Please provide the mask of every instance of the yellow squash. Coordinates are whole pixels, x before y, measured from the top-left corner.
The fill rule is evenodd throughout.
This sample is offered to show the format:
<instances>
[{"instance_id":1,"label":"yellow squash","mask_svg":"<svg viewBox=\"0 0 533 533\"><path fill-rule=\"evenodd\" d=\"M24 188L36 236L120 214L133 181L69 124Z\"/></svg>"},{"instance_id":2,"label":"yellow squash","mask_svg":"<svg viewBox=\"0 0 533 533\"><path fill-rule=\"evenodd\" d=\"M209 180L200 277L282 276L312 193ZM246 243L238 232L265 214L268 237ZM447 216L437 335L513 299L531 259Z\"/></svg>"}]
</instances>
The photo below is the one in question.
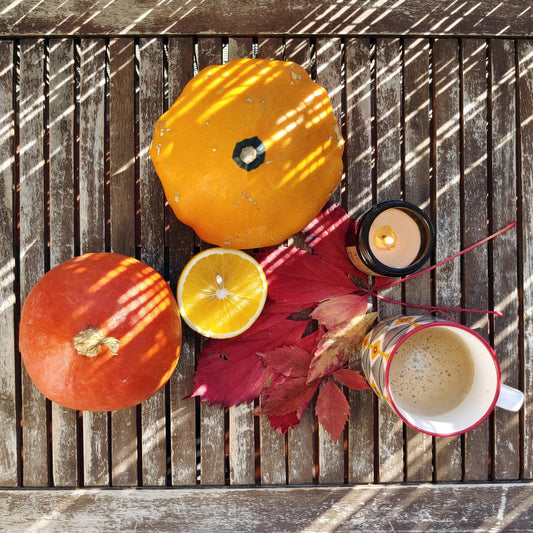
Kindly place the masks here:
<instances>
[{"instance_id":1,"label":"yellow squash","mask_svg":"<svg viewBox=\"0 0 533 533\"><path fill-rule=\"evenodd\" d=\"M276 245L299 231L316 216L340 183L343 172L342 152L344 142L327 93L324 88L313 82L304 69L292 62L243 58L203 69L188 83L175 103L158 119L150 149L150 154L170 205L179 220L193 228L204 241L223 247L244 249Z\"/></svg>"}]
</instances>

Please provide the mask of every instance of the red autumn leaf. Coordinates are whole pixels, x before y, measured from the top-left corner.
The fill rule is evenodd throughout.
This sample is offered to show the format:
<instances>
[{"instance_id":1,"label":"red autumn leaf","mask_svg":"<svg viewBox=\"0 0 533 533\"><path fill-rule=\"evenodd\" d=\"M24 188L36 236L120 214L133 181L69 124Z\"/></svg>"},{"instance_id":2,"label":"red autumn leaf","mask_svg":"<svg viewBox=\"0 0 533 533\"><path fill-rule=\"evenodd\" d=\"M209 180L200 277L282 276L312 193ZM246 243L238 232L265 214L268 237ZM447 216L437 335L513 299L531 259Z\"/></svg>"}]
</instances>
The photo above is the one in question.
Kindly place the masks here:
<instances>
[{"instance_id":1,"label":"red autumn leaf","mask_svg":"<svg viewBox=\"0 0 533 533\"><path fill-rule=\"evenodd\" d=\"M271 427L282 434L285 434L288 430L297 426L301 420L301 416L298 415L298 413L293 411L284 415L268 415Z\"/></svg>"},{"instance_id":2,"label":"red autumn leaf","mask_svg":"<svg viewBox=\"0 0 533 533\"><path fill-rule=\"evenodd\" d=\"M355 316L359 316L365 314L367 309L367 294L349 294L347 295L331 298L320 303L311 314L311 317L317 320L327 328L330 329L346 321Z\"/></svg>"},{"instance_id":3,"label":"red autumn leaf","mask_svg":"<svg viewBox=\"0 0 533 533\"><path fill-rule=\"evenodd\" d=\"M325 333L324 327L319 325L317 330L314 331L303 337L295 343L298 347L303 349L310 353L314 353L318 343L322 337Z\"/></svg>"},{"instance_id":4,"label":"red autumn leaf","mask_svg":"<svg viewBox=\"0 0 533 533\"><path fill-rule=\"evenodd\" d=\"M312 248L315 253L340 269L344 272L360 277L366 282L366 275L362 273L353 265L349 259L346 251L345 242L346 233L352 221L352 219L340 205L333 203L327 206L321 213L302 230L304 237L304 241Z\"/></svg>"},{"instance_id":5,"label":"red autumn leaf","mask_svg":"<svg viewBox=\"0 0 533 533\"><path fill-rule=\"evenodd\" d=\"M349 404L345 396L336 384L332 380L328 379L320 391L316 402L315 411L319 422L322 426L330 435L335 443L337 442L349 416L350 410Z\"/></svg>"},{"instance_id":6,"label":"red autumn leaf","mask_svg":"<svg viewBox=\"0 0 533 533\"><path fill-rule=\"evenodd\" d=\"M377 317L377 313L373 312L360 316L356 316L350 319L330 330L323 336L319 342L309 369L308 382L324 377L343 367L347 361L355 355L362 345L365 336Z\"/></svg>"},{"instance_id":7,"label":"red autumn leaf","mask_svg":"<svg viewBox=\"0 0 533 533\"><path fill-rule=\"evenodd\" d=\"M364 390L370 388L367 382L362 374L358 371L345 368L343 368L334 372L332 376L336 379L342 384L352 389L359 390Z\"/></svg>"},{"instance_id":8,"label":"red autumn leaf","mask_svg":"<svg viewBox=\"0 0 533 533\"><path fill-rule=\"evenodd\" d=\"M200 358L195 376L195 385L188 397L200 396L201 400L226 406L232 406L253 401L262 391L268 377L268 373L258 356L245 347L238 346L226 354L215 349L210 353L206 353Z\"/></svg>"},{"instance_id":9,"label":"red autumn leaf","mask_svg":"<svg viewBox=\"0 0 533 533\"><path fill-rule=\"evenodd\" d=\"M301 249L293 247L282 247L268 254L261 254L257 256L267 277L269 298L279 302L301 305L315 304L324 299L347 294L353 292L355 286L348 276L342 271L324 260Z\"/></svg>"},{"instance_id":10,"label":"red autumn leaf","mask_svg":"<svg viewBox=\"0 0 533 533\"><path fill-rule=\"evenodd\" d=\"M262 405L261 414L276 415L284 415L292 412L303 413L316 392L320 384L319 380L308 384L305 377L284 380L272 387L264 398L264 402Z\"/></svg>"},{"instance_id":11,"label":"red autumn leaf","mask_svg":"<svg viewBox=\"0 0 533 533\"><path fill-rule=\"evenodd\" d=\"M272 370L282 374L287 377L303 377L307 376L310 362L313 356L307 351L297 346L283 346L272 350L261 355L265 364Z\"/></svg>"},{"instance_id":12,"label":"red autumn leaf","mask_svg":"<svg viewBox=\"0 0 533 533\"><path fill-rule=\"evenodd\" d=\"M207 341L197 359L198 364L195 376L195 385L188 397L199 396L201 400L228 406L249 403L261 394L269 376L257 352L266 352L280 346L296 344L302 337L308 322L283 320L268 329L260 329L246 336L239 336L232 339L212 339Z\"/></svg>"},{"instance_id":13,"label":"red autumn leaf","mask_svg":"<svg viewBox=\"0 0 533 533\"><path fill-rule=\"evenodd\" d=\"M244 338L258 334L259 332L270 328L283 321L298 309L297 307L290 304L280 303L267 298L265 305L262 312L258 318L249 329L242 333L238 338L240 340Z\"/></svg>"}]
</instances>

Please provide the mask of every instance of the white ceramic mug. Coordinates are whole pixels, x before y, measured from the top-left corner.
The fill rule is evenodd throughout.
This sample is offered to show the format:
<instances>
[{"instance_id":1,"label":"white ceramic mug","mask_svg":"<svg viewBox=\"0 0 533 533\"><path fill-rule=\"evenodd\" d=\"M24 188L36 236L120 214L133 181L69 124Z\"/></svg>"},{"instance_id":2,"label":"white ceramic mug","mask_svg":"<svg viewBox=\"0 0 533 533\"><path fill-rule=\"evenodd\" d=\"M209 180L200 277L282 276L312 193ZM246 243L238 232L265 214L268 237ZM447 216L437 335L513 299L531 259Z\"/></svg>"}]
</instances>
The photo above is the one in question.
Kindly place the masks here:
<instances>
[{"instance_id":1,"label":"white ceramic mug","mask_svg":"<svg viewBox=\"0 0 533 533\"><path fill-rule=\"evenodd\" d=\"M362 366L367 379L377 395L387 401L394 411L410 426L419 431L438 436L452 436L469 431L485 420L496 406L512 411L518 411L523 403L524 396L521 391L502 384L499 364L493 349L480 335L463 325L426 315L392 317L380 321L364 338L362 353ZM432 356L444 358L450 356L438 373L432 365ZM467 366L455 368L456 375L452 374L454 357L459 363L464 360ZM429 346L432 341L434 346L440 346L433 354ZM454 390L459 381L464 393ZM447 410L446 403L452 400L456 403ZM450 387L455 391L450 394L444 387ZM445 377L436 377L443 370ZM397 359L394 367L395 355Z\"/></svg>"}]
</instances>

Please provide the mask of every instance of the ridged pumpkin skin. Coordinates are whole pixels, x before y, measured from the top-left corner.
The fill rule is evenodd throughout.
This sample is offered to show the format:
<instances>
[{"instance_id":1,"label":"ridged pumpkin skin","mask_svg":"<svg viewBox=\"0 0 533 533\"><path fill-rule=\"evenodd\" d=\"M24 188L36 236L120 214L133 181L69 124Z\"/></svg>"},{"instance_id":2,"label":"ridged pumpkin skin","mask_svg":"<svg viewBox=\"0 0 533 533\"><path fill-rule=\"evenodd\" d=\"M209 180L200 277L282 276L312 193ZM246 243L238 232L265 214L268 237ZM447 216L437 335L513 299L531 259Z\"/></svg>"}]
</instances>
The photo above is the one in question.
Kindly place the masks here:
<instances>
[{"instance_id":1,"label":"ridged pumpkin skin","mask_svg":"<svg viewBox=\"0 0 533 533\"><path fill-rule=\"evenodd\" d=\"M19 345L25 368L38 389L51 400L63 406L86 411L111 411L133 406L147 399L166 383L176 366L181 348L181 321L176 301L165 280L152 268L133 258L111 253L93 253L68 260L49 271L36 283L25 300L21 316ZM106 337L106 344L98 344L99 337ZM94 355L78 353L90 351L92 345Z\"/></svg>"},{"instance_id":2,"label":"ridged pumpkin skin","mask_svg":"<svg viewBox=\"0 0 533 533\"><path fill-rule=\"evenodd\" d=\"M257 59L236 59L225 64L205 68L187 84L182 93L169 110L158 119L150 149L150 155L170 205L179 220L192 227L202 239L217 246L245 249L277 244L299 231L316 216L340 183L343 172L342 152L344 142L325 89L312 81L304 69L292 62Z\"/></svg>"}]
</instances>

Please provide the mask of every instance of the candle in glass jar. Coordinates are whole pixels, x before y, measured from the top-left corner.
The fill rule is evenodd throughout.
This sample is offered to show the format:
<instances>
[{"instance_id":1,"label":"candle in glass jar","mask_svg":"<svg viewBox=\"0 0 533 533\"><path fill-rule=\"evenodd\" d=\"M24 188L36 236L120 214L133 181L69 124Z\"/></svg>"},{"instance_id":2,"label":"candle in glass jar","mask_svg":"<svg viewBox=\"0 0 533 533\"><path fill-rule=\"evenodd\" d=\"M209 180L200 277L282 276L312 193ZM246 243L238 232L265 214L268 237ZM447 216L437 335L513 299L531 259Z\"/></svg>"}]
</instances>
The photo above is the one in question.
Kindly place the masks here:
<instances>
[{"instance_id":1,"label":"candle in glass jar","mask_svg":"<svg viewBox=\"0 0 533 533\"><path fill-rule=\"evenodd\" d=\"M386 266L394 268L403 268L409 266L417 257L419 253L421 245L421 235L417 222L408 214L402 210L397 208L390 208L378 214L374 220L369 230L368 240L370 249L375 258Z\"/></svg>"},{"instance_id":2,"label":"candle in glass jar","mask_svg":"<svg viewBox=\"0 0 533 533\"><path fill-rule=\"evenodd\" d=\"M346 232L345 241L346 252L350 260L359 271L367 275L392 277L409 275L419 269L430 257L434 248L435 231L428 217L418 206L399 200L388 200L373 206L358 219L351 222Z\"/></svg>"}]
</instances>

